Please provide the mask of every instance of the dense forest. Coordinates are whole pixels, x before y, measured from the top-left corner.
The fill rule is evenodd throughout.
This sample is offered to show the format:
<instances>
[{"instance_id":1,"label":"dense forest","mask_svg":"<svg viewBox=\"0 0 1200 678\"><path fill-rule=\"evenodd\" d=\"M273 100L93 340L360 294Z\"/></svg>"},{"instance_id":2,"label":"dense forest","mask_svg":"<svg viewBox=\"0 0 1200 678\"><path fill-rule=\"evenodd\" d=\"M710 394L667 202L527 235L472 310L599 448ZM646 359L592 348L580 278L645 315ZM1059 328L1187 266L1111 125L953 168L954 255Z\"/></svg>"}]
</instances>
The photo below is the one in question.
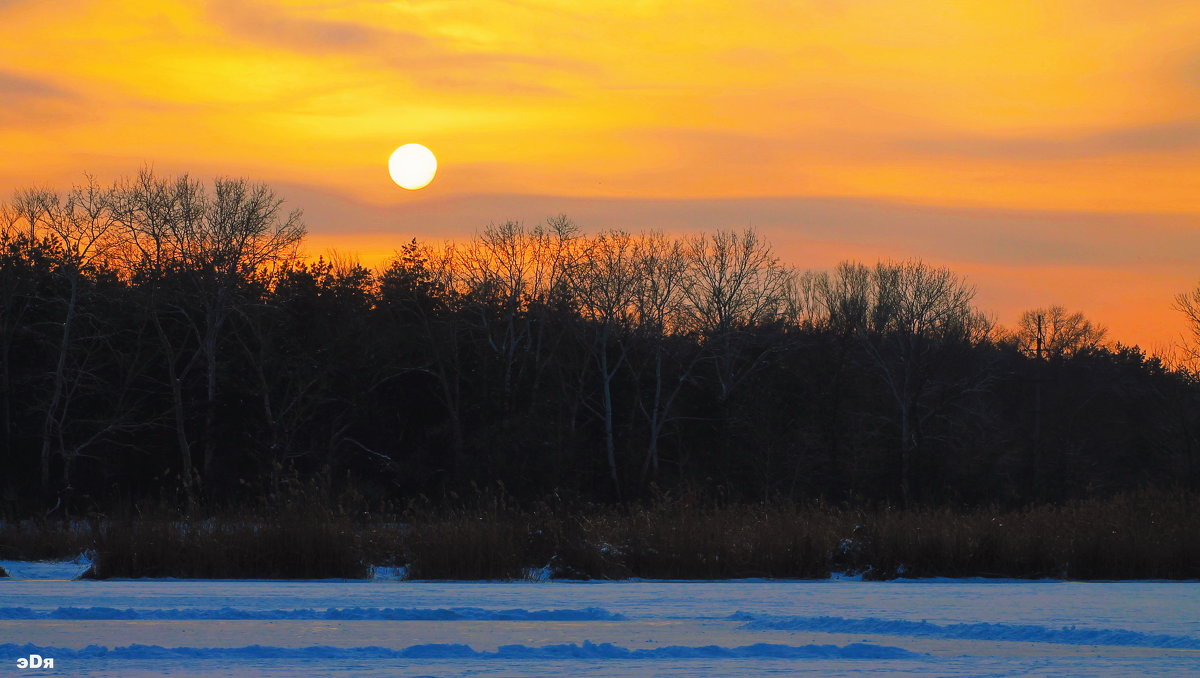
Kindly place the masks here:
<instances>
[{"instance_id":1,"label":"dense forest","mask_svg":"<svg viewBox=\"0 0 1200 678\"><path fill-rule=\"evenodd\" d=\"M952 271L918 261L844 262L826 271L797 271L783 263L755 231L726 231L682 237L614 230L585 235L563 216L532 226L509 222L489 225L469 240L432 245L410 241L377 272L348 261L303 257L303 221L265 186L226 178L210 184L146 171L106 187L91 181L68 192L25 189L4 205L0 247L0 514L72 516L137 501L247 500L270 496L286 479L321 474L375 502L450 496L477 487L499 487L515 498L623 502L685 489L735 501L819 500L846 505L1013 506L1108 495L1144 486L1200 489L1200 385L1191 371L1107 340L1102 326L1054 305L1028 311L1013 328L1003 328L973 305L974 288Z\"/></svg>"}]
</instances>

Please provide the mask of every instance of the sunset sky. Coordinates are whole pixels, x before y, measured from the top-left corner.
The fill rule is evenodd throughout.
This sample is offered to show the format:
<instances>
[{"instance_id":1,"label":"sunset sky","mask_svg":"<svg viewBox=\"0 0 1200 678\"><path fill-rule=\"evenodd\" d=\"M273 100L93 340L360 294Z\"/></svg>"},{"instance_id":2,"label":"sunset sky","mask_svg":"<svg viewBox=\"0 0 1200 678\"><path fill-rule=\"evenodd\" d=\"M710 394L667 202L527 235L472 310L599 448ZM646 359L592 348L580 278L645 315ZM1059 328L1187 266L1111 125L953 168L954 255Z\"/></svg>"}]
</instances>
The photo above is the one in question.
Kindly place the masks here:
<instances>
[{"instance_id":1,"label":"sunset sky","mask_svg":"<svg viewBox=\"0 0 1200 678\"><path fill-rule=\"evenodd\" d=\"M408 1L146 1L0 0L0 197L29 184L66 188L86 171L106 180L149 164L163 172L242 176L268 182L306 215L313 253L334 247L374 263L412 237L433 241L470 234L491 221L535 221L563 211L587 230L615 227L683 232L753 226L773 241L784 259L805 268L828 268L840 260L918 257L955 268L979 287L979 305L1010 325L1024 308L1059 303L1108 325L1114 339L1155 349L1167 346L1185 328L1171 298L1200 281L1200 2L1154 0L939 1L856 0L704 2ZM387 177L387 155L407 141L425 144L439 156L439 175L425 190L404 192Z\"/></svg>"}]
</instances>

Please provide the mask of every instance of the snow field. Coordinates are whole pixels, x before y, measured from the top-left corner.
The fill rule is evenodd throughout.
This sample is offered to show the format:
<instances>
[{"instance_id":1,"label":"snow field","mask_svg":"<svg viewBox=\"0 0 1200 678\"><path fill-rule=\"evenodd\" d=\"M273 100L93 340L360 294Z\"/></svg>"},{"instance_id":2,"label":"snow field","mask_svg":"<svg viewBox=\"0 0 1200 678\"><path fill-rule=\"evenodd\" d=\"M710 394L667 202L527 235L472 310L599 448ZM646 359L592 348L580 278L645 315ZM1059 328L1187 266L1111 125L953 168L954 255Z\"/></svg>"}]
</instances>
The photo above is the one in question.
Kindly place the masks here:
<instances>
[{"instance_id":1,"label":"snow field","mask_svg":"<svg viewBox=\"0 0 1200 678\"><path fill-rule=\"evenodd\" d=\"M56 657L56 670L38 675L137 676L162 674L208 676L272 675L417 676L602 676L937 675L1058 676L1195 675L1200 669L1200 583L1115 583L943 581L931 582L470 582L274 582L165 580L113 581L0 580L0 675L15 670L16 657L37 654Z\"/></svg>"}]
</instances>

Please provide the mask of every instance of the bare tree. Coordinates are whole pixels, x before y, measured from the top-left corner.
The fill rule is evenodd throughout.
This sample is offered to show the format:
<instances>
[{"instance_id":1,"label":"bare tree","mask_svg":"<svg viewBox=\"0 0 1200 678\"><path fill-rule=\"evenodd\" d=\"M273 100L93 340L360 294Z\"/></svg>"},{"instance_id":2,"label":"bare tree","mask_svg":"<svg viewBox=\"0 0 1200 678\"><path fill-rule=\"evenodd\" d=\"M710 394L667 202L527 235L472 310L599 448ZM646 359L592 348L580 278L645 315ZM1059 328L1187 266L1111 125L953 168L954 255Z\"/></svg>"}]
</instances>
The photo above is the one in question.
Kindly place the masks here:
<instances>
[{"instance_id":1,"label":"bare tree","mask_svg":"<svg viewBox=\"0 0 1200 678\"><path fill-rule=\"evenodd\" d=\"M1200 284L1195 289L1179 294L1175 297L1174 308L1184 315L1188 326L1185 334L1181 337L1180 350L1183 355L1181 363L1190 364L1194 372L1200 363Z\"/></svg>"},{"instance_id":2,"label":"bare tree","mask_svg":"<svg viewBox=\"0 0 1200 678\"><path fill-rule=\"evenodd\" d=\"M858 337L881 377L895 407L901 495L905 503L911 502L911 471L914 457L922 450L925 425L942 411L946 401L979 387L979 383L949 383L939 378L936 371L946 348L959 344L976 344L989 337L993 324L971 306L975 290L947 268L929 266L918 260L878 263L873 269L851 261L839 265L833 274L819 274L811 283L816 303L827 312L830 326L847 328Z\"/></svg>"},{"instance_id":3,"label":"bare tree","mask_svg":"<svg viewBox=\"0 0 1200 678\"><path fill-rule=\"evenodd\" d=\"M1089 321L1082 312L1070 313L1062 306L1054 306L1029 310L1021 315L1017 328L1006 337L1023 353L1038 360L1033 367L1033 421L1031 429L1031 452L1029 460L1030 485L1035 493L1040 492L1043 482L1043 443L1042 439L1043 401L1043 386L1047 362L1071 356L1100 347L1105 339L1106 329Z\"/></svg>"},{"instance_id":4,"label":"bare tree","mask_svg":"<svg viewBox=\"0 0 1200 678\"><path fill-rule=\"evenodd\" d=\"M15 237L18 226L21 216L17 208L11 202L2 202L0 205L0 236L4 237L6 241Z\"/></svg>"},{"instance_id":5,"label":"bare tree","mask_svg":"<svg viewBox=\"0 0 1200 678\"><path fill-rule=\"evenodd\" d=\"M117 245L111 205L111 192L98 187L93 178L89 177L86 186L75 186L64 200L56 194L47 191L40 194L40 215L48 234L58 242L57 272L66 280L68 293L63 301L64 308L60 339L52 379L51 393L43 419L41 469L43 490L49 486L49 463L54 443L58 442L58 451L64 458L64 485L68 485L74 454L68 454L68 449L78 452L79 447L68 447L64 441L64 429L69 403L65 396L69 391L68 358L72 352L76 325L78 320L80 288L85 270L106 257Z\"/></svg>"},{"instance_id":6,"label":"bare tree","mask_svg":"<svg viewBox=\"0 0 1200 678\"><path fill-rule=\"evenodd\" d=\"M600 380L601 402L598 412L604 425L606 458L615 493L620 499L621 487L615 448L613 381L627 359L628 339L637 309L636 304L640 279L639 242L625 231L607 231L583 242L568 271L571 293L585 322L583 337Z\"/></svg>"},{"instance_id":7,"label":"bare tree","mask_svg":"<svg viewBox=\"0 0 1200 678\"><path fill-rule=\"evenodd\" d=\"M184 486L190 491L193 472L191 443L187 429L182 385L192 369L200 365L204 373L204 472L210 473L216 449L214 430L219 368L219 357L227 322L250 283L265 285L295 257L305 231L299 210L284 214L281 201L267 186L238 179L217 178L211 194L186 174L172 179L160 178L146 168L134 180L121 183L115 192L116 216L131 238L131 270L137 270L151 291L151 318L161 342L171 388ZM167 280L178 276L189 289L174 292L194 295L200 314L186 312L189 305L163 298ZM188 341L167 331L163 323L169 317L185 328Z\"/></svg>"},{"instance_id":8,"label":"bare tree","mask_svg":"<svg viewBox=\"0 0 1200 678\"><path fill-rule=\"evenodd\" d=\"M1105 341L1107 329L1088 320L1082 312L1069 313L1063 306L1054 305L1049 307L1030 310L1023 313L1012 337L1020 351L1039 358L1056 358L1069 357L1081 351L1098 348Z\"/></svg>"},{"instance_id":9,"label":"bare tree","mask_svg":"<svg viewBox=\"0 0 1200 678\"><path fill-rule=\"evenodd\" d=\"M238 298L244 282L251 281L269 287L277 273L293 261L305 232L299 211L281 213L282 202L266 184L252 184L244 180L220 178L214 182L213 194L202 222L202 230L194 236L192 252L196 259L192 270L200 273L199 290L206 302L202 333L205 374L205 428L204 467L206 475L210 473L215 452L214 422L217 398L218 356L222 336L231 313L242 300Z\"/></svg>"},{"instance_id":10,"label":"bare tree","mask_svg":"<svg viewBox=\"0 0 1200 678\"><path fill-rule=\"evenodd\" d=\"M13 275L13 266L5 266L6 274L0 282L0 384L0 397L3 403L3 451L6 456L12 454L12 439L14 426L13 405L21 397L14 393L13 380L14 365L10 355L18 335L28 332L27 313L38 304L38 282L27 275ZM3 228L2 242L6 262L32 264L42 258L35 256L41 253L36 232L45 205L44 192L32 189L14 192L13 199L0 205L0 224ZM49 471L48 464L42 474L43 486L48 482Z\"/></svg>"},{"instance_id":11,"label":"bare tree","mask_svg":"<svg viewBox=\"0 0 1200 678\"><path fill-rule=\"evenodd\" d=\"M3 206L6 233L12 238L20 221L28 229L29 246L45 254L51 266L49 272L62 285L43 300L49 308L62 307L53 324L55 336L45 400L38 403L41 420L39 466L42 491L49 491L51 459L56 455L62 459L61 487L69 490L75 460L89 448L143 424L132 421L130 402L125 388L115 388L102 399L109 414L86 419L71 414L75 402L92 394L98 364L105 361L107 337L103 336L103 322L88 305L87 295L91 295L98 272L112 272L113 255L123 244L123 233L115 225L111 188L100 187L90 175L84 184L75 186L63 195L46 189L27 189L16 192L13 204Z\"/></svg>"},{"instance_id":12,"label":"bare tree","mask_svg":"<svg viewBox=\"0 0 1200 678\"><path fill-rule=\"evenodd\" d=\"M832 274L824 272L807 272L802 276L800 284L800 314L803 323L821 329L829 329L843 333L853 333L868 326L868 318L873 302L874 293L871 269L861 263L845 261L839 264Z\"/></svg>"},{"instance_id":13,"label":"bare tree","mask_svg":"<svg viewBox=\"0 0 1200 678\"><path fill-rule=\"evenodd\" d=\"M516 359L518 352L528 350L540 351L544 344L528 322L530 309L549 305L561 290L576 231L574 225L564 217L557 217L530 228L513 221L490 225L466 246L451 248L456 286L492 354L502 365L502 400L506 410L512 411L515 384L523 377L517 372L526 364ZM536 359L531 363L536 367L542 363Z\"/></svg>"},{"instance_id":14,"label":"bare tree","mask_svg":"<svg viewBox=\"0 0 1200 678\"><path fill-rule=\"evenodd\" d=\"M168 283L170 274L185 261L194 225L202 218L204 203L202 185L185 175L170 179L156 176L150 169L143 169L134 179L118 182L114 195L114 214L121 227L127 234L129 245L124 251L125 268L148 296L143 309L158 339L171 395L171 409L179 458L181 484L190 497L195 476L182 386L200 358L200 351L192 349L190 359L181 365L181 360L188 351L187 338L168 331L165 325L172 316L185 315L185 307L180 300L172 300Z\"/></svg>"},{"instance_id":15,"label":"bare tree","mask_svg":"<svg viewBox=\"0 0 1200 678\"><path fill-rule=\"evenodd\" d=\"M719 231L712 235L701 235L689 238L683 248L689 264L684 292L687 302L687 323L691 330L703 337L713 362L722 400L727 399L738 383L759 366L762 354L746 357L741 355L739 338L744 329L780 320L787 310L795 274L782 265L770 246L750 228L742 232Z\"/></svg>"},{"instance_id":16,"label":"bare tree","mask_svg":"<svg viewBox=\"0 0 1200 678\"><path fill-rule=\"evenodd\" d=\"M24 222L24 228L28 229L28 236L31 242L35 242L39 236L39 232L45 228L49 209L51 205L62 200L55 192L45 188L31 187L17 190L14 194L11 202L6 211L5 221L9 223L9 227L16 227L20 222Z\"/></svg>"},{"instance_id":17,"label":"bare tree","mask_svg":"<svg viewBox=\"0 0 1200 678\"><path fill-rule=\"evenodd\" d=\"M647 422L649 434L646 453L641 470L641 480L644 484L651 473L657 474L659 467L659 447L665 425L670 421L672 407L699 355L695 351L679 365L674 380L669 382L665 369L669 356L667 341L669 336L680 331L684 323L685 301L685 286L687 282L688 264L681 241L666 238L660 232L641 236L637 261L638 273L634 300L639 341L650 344L651 395L639 400L639 407Z\"/></svg>"}]
</instances>

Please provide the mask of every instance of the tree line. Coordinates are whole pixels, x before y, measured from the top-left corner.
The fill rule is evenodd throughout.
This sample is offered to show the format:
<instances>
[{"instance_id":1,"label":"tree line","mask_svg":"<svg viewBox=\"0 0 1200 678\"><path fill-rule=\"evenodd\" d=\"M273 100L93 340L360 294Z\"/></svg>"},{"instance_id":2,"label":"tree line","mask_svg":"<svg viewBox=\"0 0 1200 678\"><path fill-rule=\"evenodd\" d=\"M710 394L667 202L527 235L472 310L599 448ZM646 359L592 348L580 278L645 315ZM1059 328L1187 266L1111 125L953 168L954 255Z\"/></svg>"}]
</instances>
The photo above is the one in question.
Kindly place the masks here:
<instances>
[{"instance_id":1,"label":"tree line","mask_svg":"<svg viewBox=\"0 0 1200 678\"><path fill-rule=\"evenodd\" d=\"M410 241L377 271L347 260L301 257L305 226L267 186L235 178L203 182L146 171L104 187L91 179L70 191L20 190L0 211L0 460L5 514L97 511L127 501L268 498L290 479L321 473L374 500L454 496L472 487L501 486L516 497L624 501L687 489L739 501L781 498L882 505L961 505L1055 501L1152 485L1196 488L1200 481L1197 435L1200 391L1193 372L1106 339L1104 328L1057 305L1030 311L1007 330L973 306L974 288L952 271L919 261L844 262L829 271L795 271L752 229L677 237L612 230L586 235L561 215L534 226L511 222L489 225L470 239L433 246ZM1196 310L1193 296L1179 296L1181 311Z\"/></svg>"}]
</instances>

